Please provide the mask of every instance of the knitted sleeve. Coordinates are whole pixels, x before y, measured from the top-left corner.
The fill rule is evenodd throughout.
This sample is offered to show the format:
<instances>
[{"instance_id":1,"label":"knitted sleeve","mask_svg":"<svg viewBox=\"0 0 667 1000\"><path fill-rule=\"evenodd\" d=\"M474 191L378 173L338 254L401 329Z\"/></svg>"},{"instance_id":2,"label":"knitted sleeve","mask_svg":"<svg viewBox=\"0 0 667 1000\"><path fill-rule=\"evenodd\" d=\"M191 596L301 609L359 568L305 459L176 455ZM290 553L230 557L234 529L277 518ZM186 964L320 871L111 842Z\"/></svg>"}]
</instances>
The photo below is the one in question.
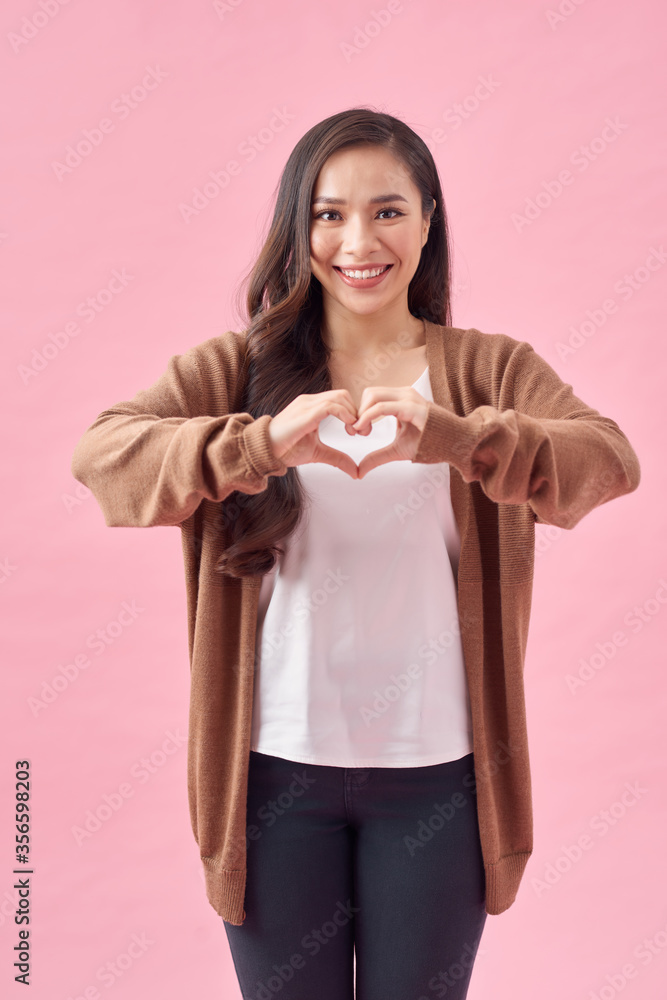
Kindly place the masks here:
<instances>
[{"instance_id":1,"label":"knitted sleeve","mask_svg":"<svg viewBox=\"0 0 667 1000\"><path fill-rule=\"evenodd\" d=\"M511 346L499 385L490 390L489 404L478 405L464 416L429 401L426 422L418 441L414 462L431 463L445 461L455 466L467 483L476 479L487 496L497 503L529 504L538 522L571 529L595 507L638 488L640 480L640 462L630 443L617 424L575 396L571 385L564 383L552 367L536 353L529 343L503 338Z\"/></svg>"},{"instance_id":2,"label":"knitted sleeve","mask_svg":"<svg viewBox=\"0 0 667 1000\"><path fill-rule=\"evenodd\" d=\"M151 387L140 391L129 401L120 402L100 413L76 444L71 464L72 476L91 490L103 513L107 526L152 526L180 524L194 512L204 498L221 502L230 492L258 493L267 488L269 475L284 475L288 467L274 457L268 435L269 414L254 419L249 413L228 413L233 378L238 374L238 357L229 334L217 339L217 355L198 346L170 359L167 369ZM203 357L212 359L205 367Z\"/></svg>"}]
</instances>

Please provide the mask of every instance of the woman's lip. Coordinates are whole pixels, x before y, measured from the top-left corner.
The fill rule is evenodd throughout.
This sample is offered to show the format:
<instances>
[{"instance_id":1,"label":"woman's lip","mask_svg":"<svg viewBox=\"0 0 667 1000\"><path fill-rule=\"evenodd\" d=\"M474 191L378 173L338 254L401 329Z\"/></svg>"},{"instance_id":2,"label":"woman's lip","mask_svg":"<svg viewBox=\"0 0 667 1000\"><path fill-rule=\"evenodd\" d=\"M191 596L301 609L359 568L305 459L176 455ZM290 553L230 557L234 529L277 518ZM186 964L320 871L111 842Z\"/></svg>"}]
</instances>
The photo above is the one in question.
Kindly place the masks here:
<instances>
[{"instance_id":1,"label":"woman's lip","mask_svg":"<svg viewBox=\"0 0 667 1000\"><path fill-rule=\"evenodd\" d=\"M342 281L350 287L363 288L370 289L381 283L387 276L390 272L393 264L387 265L374 265L373 268L354 268L354 270L371 270L377 267L385 267L385 270L375 277L366 279L358 278L351 278L345 275L341 267L333 266L338 273Z\"/></svg>"},{"instance_id":2,"label":"woman's lip","mask_svg":"<svg viewBox=\"0 0 667 1000\"><path fill-rule=\"evenodd\" d=\"M363 272L365 270L373 270L380 267L389 267L394 266L391 264L384 263L382 264L377 264L367 265L359 267L346 267L333 265L336 270L359 270Z\"/></svg>"}]
</instances>

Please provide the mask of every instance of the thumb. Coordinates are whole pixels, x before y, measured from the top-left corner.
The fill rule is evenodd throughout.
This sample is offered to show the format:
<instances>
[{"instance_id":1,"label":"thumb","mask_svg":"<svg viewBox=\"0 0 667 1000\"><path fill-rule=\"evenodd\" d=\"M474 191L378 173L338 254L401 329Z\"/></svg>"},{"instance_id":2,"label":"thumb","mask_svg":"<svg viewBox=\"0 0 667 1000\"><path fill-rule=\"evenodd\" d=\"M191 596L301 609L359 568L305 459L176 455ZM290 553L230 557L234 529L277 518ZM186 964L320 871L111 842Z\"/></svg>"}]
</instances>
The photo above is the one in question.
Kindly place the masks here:
<instances>
[{"instance_id":1,"label":"thumb","mask_svg":"<svg viewBox=\"0 0 667 1000\"><path fill-rule=\"evenodd\" d=\"M352 458L347 454L331 447L319 441L319 445L311 462L328 464L344 472L354 479L358 479L358 467Z\"/></svg>"}]
</instances>

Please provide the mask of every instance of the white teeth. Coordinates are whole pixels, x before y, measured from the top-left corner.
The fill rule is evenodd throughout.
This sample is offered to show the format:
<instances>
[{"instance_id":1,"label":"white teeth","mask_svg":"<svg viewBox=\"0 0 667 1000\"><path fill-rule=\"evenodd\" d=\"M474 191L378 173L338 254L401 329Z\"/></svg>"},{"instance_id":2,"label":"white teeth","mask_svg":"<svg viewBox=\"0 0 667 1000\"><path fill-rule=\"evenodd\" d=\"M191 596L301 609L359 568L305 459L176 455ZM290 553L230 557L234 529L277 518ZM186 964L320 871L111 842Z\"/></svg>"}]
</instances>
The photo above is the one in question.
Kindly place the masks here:
<instances>
[{"instance_id":1,"label":"white teeth","mask_svg":"<svg viewBox=\"0 0 667 1000\"><path fill-rule=\"evenodd\" d=\"M357 279L360 278L364 278L373 277L378 275L387 269L389 265L388 265L370 270L358 271L360 270L348 270L341 268L342 273L349 277Z\"/></svg>"}]
</instances>

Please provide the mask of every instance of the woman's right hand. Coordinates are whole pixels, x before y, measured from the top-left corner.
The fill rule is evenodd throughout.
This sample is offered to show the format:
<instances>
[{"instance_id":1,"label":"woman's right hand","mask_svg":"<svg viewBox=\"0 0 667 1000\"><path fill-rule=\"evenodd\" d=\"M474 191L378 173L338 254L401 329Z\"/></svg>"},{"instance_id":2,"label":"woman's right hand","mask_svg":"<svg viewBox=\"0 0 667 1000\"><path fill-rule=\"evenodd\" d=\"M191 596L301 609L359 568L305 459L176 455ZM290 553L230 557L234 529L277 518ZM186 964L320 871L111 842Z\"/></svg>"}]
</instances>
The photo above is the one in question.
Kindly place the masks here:
<instances>
[{"instance_id":1,"label":"woman's right hand","mask_svg":"<svg viewBox=\"0 0 667 1000\"><path fill-rule=\"evenodd\" d=\"M357 416L349 391L344 389L336 389L313 394L301 394L270 420L268 430L274 455L289 467L318 462L328 464L340 469L354 479L358 478L358 466L349 455L323 444L319 438L319 424L326 416L333 415L339 418L347 428L356 422Z\"/></svg>"}]
</instances>

